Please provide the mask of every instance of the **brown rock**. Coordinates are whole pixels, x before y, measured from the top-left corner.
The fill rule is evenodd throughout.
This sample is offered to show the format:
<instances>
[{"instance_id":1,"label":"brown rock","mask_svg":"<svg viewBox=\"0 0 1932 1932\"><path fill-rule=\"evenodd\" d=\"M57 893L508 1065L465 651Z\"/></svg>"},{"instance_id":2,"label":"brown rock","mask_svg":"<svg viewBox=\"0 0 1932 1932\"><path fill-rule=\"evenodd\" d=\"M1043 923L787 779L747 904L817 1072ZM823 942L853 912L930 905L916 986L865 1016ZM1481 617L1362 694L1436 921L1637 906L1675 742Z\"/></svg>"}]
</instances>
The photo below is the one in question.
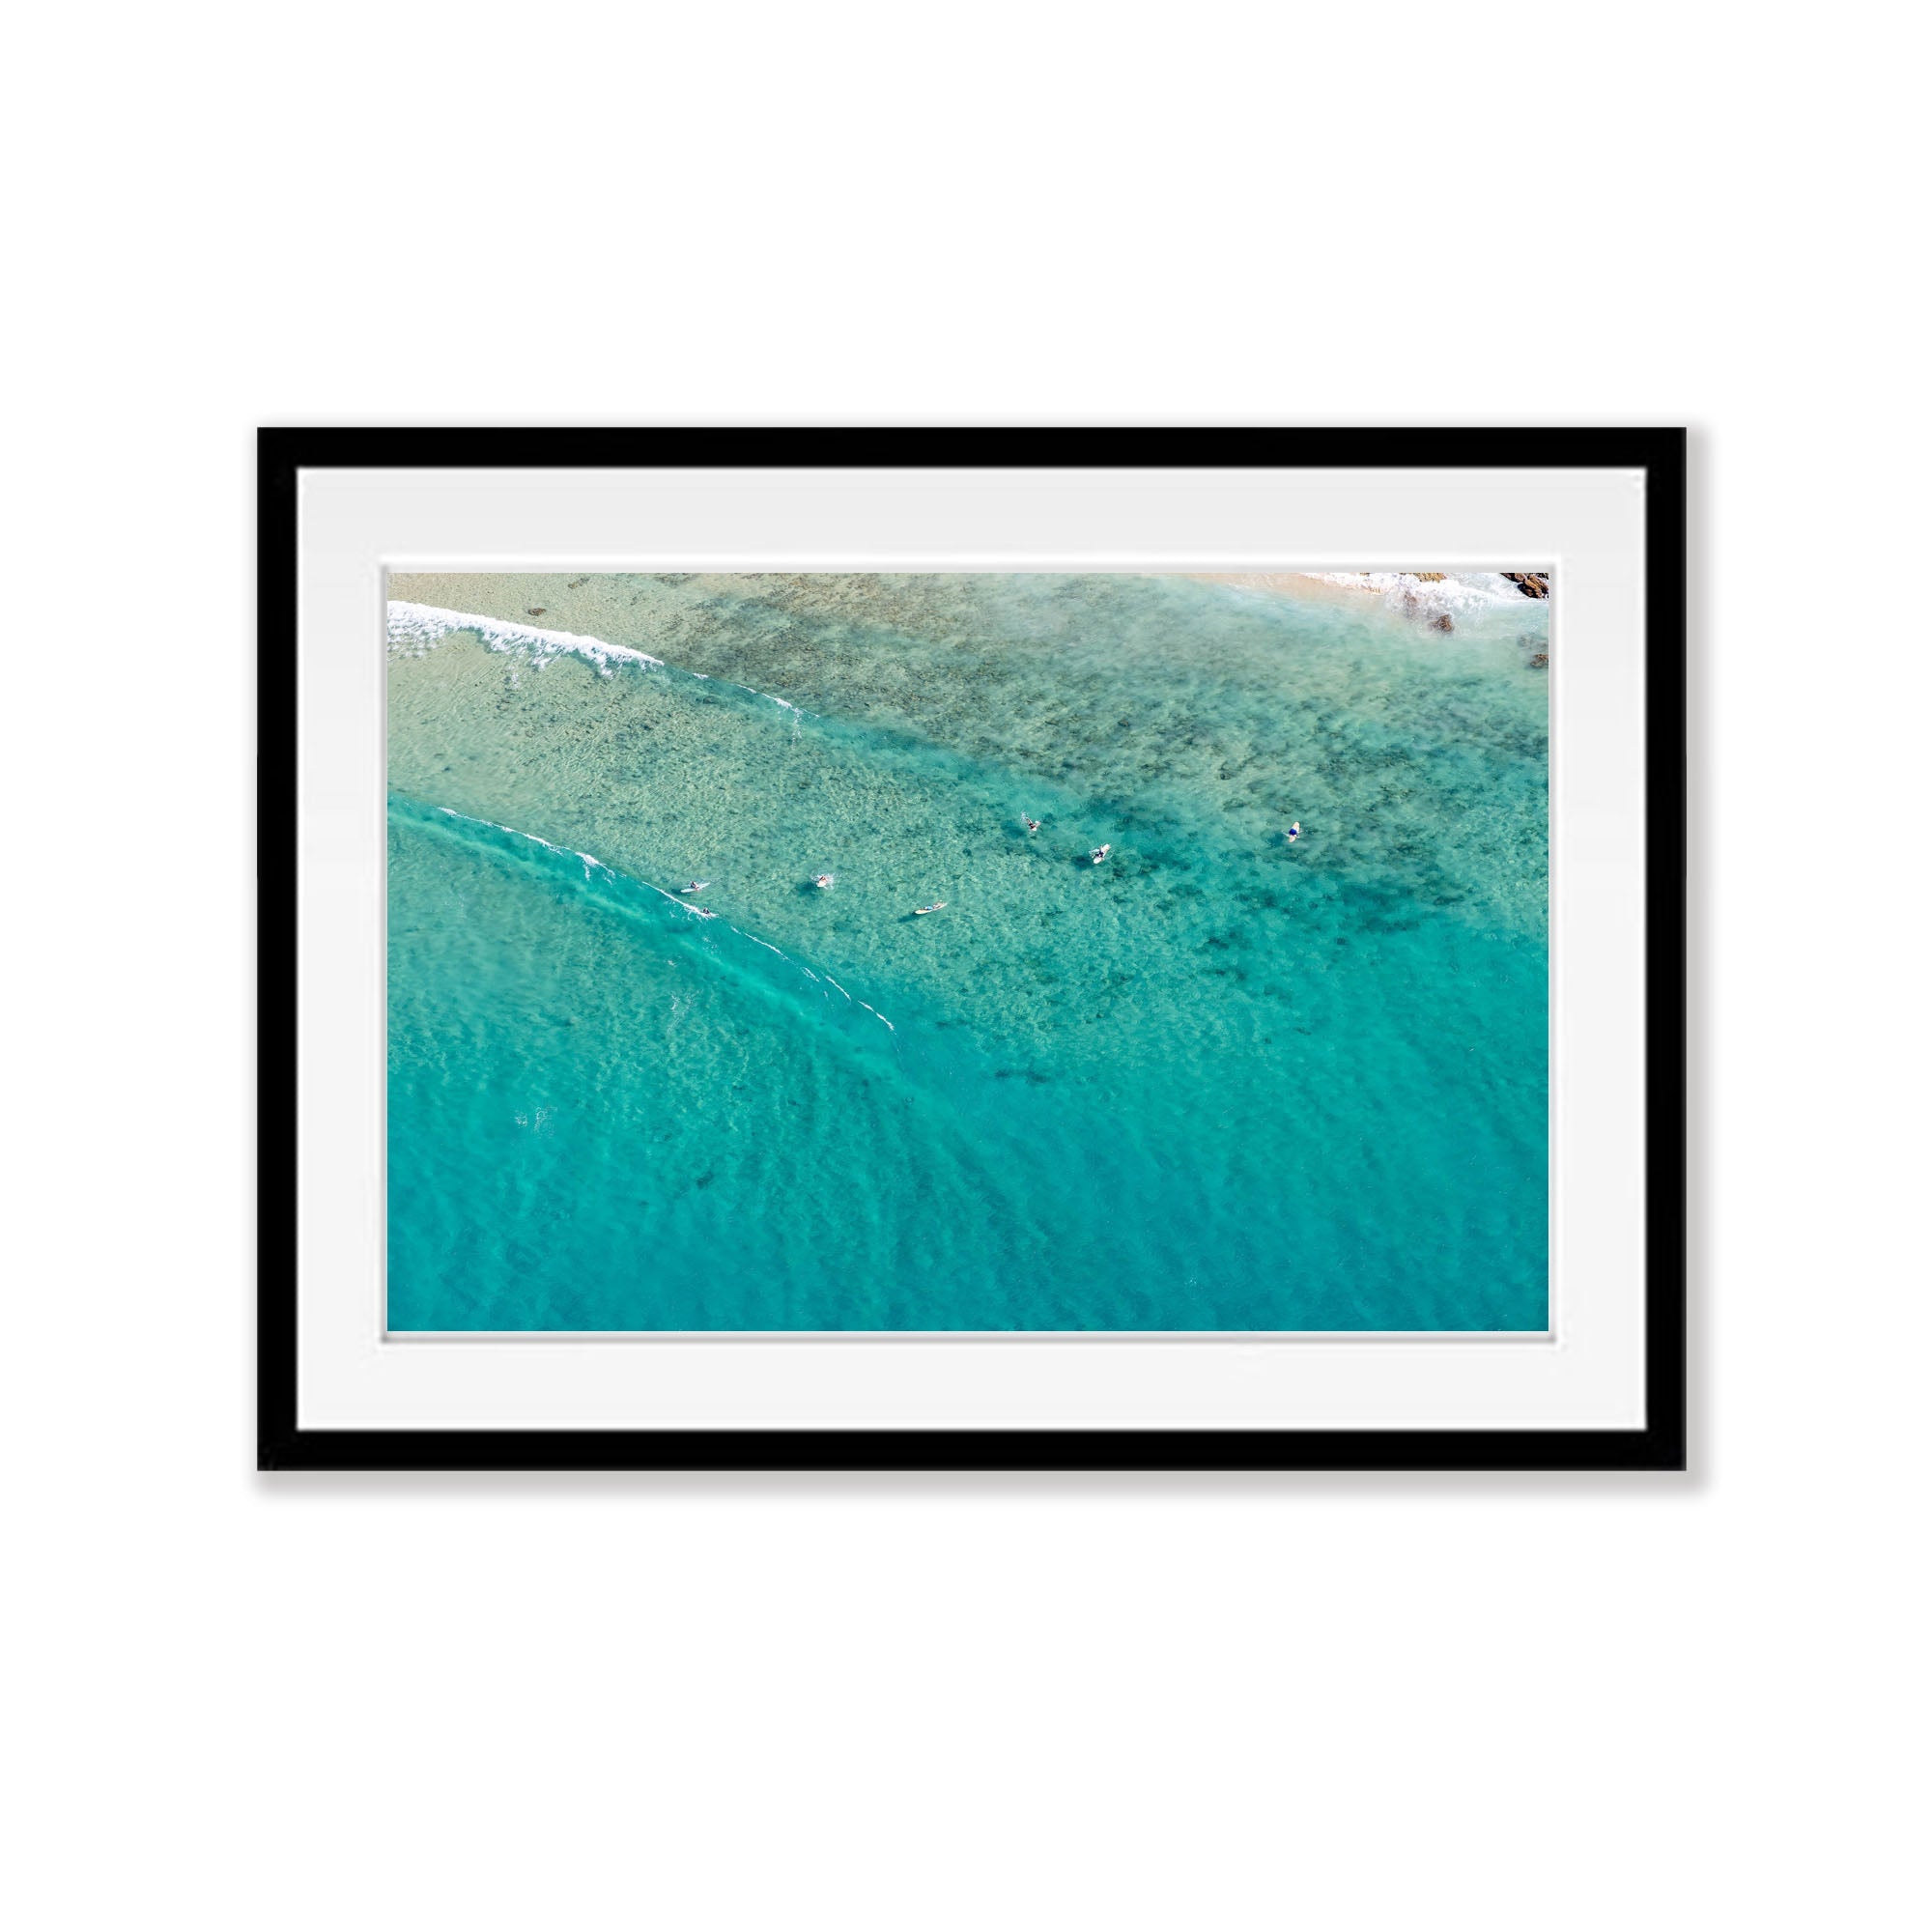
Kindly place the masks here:
<instances>
[{"instance_id":1,"label":"brown rock","mask_svg":"<svg viewBox=\"0 0 1932 1932\"><path fill-rule=\"evenodd\" d=\"M1454 632L1453 618L1445 611L1435 618L1431 628L1439 632Z\"/></svg>"},{"instance_id":2,"label":"brown rock","mask_svg":"<svg viewBox=\"0 0 1932 1932\"><path fill-rule=\"evenodd\" d=\"M1517 583L1521 593L1532 598L1546 599L1549 596L1548 577L1545 574L1503 572L1503 576Z\"/></svg>"}]
</instances>

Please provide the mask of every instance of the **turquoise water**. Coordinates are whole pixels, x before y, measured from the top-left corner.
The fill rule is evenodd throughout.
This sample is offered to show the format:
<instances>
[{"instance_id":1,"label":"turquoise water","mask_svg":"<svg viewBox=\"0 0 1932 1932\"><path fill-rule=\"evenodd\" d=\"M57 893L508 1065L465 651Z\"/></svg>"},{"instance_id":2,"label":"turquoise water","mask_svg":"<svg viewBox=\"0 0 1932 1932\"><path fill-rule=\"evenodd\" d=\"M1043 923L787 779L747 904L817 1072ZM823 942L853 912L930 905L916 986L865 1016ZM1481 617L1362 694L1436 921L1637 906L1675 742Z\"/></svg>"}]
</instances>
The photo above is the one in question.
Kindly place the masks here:
<instances>
[{"instance_id":1,"label":"turquoise water","mask_svg":"<svg viewBox=\"0 0 1932 1932\"><path fill-rule=\"evenodd\" d=\"M397 578L389 663L389 1322L393 1329L1542 1329L1547 1322L1548 724L1548 605L1468 590L1446 635L1383 597L1314 583L1293 594L1175 578L1006 576L690 578ZM700 922L673 894L695 878L716 919ZM556 632L657 657L657 665L555 640ZM508 620L465 630L413 606Z\"/></svg>"}]
</instances>

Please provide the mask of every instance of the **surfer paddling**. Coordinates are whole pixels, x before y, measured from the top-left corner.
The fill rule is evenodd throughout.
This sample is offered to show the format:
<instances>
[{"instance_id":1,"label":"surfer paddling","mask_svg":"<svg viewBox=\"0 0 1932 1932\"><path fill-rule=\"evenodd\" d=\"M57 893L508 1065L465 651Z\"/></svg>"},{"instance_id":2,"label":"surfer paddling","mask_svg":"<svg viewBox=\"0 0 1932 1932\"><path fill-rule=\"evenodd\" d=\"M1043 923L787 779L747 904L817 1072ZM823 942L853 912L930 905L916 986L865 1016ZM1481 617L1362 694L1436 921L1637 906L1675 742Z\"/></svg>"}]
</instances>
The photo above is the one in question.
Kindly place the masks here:
<instances>
[{"instance_id":1,"label":"surfer paddling","mask_svg":"<svg viewBox=\"0 0 1932 1932\"><path fill-rule=\"evenodd\" d=\"M1106 861L1110 855L1112 848L1111 843L1104 843L1091 851L1089 858L1090 865L1096 866Z\"/></svg>"}]
</instances>

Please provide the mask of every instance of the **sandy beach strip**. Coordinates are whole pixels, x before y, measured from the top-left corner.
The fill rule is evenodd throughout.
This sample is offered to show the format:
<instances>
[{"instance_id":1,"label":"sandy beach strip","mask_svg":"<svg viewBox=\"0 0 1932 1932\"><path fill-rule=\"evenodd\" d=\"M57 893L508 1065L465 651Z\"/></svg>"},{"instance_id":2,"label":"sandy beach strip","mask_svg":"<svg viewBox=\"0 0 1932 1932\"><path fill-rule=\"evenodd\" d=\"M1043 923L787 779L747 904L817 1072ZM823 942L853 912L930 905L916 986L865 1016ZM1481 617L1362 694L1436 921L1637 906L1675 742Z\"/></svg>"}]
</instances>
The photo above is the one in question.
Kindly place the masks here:
<instances>
[{"instance_id":1,"label":"sandy beach strip","mask_svg":"<svg viewBox=\"0 0 1932 1932\"><path fill-rule=\"evenodd\" d=\"M1285 595L1347 597L1376 588L1365 579L1358 582L1339 582L1335 578L1308 572L1285 572L1184 573L1190 580Z\"/></svg>"}]
</instances>

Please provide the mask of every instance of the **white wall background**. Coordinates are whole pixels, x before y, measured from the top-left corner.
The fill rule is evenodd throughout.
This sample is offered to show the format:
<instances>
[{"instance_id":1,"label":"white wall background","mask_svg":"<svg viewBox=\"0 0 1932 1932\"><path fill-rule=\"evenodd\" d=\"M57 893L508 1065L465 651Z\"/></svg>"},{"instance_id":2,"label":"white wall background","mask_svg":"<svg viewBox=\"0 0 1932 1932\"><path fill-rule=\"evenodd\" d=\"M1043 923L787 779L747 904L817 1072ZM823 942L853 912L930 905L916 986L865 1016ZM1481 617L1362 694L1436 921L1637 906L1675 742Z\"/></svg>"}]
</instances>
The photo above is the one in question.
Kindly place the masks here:
<instances>
[{"instance_id":1,"label":"white wall background","mask_svg":"<svg viewBox=\"0 0 1932 1932\"><path fill-rule=\"evenodd\" d=\"M1697 5L1114 9L600 8L38 8L9 27L4 438L6 902L5 1342L7 1918L22 1927L1583 1927L1924 1923L1923 1833L1927 1077L1922 202L1905 182L1923 72L1875 6L1753 16ZM277 422L1653 422L1694 426L1696 1465L1690 1480L273 1481L250 1473L251 429Z\"/></svg>"}]
</instances>

